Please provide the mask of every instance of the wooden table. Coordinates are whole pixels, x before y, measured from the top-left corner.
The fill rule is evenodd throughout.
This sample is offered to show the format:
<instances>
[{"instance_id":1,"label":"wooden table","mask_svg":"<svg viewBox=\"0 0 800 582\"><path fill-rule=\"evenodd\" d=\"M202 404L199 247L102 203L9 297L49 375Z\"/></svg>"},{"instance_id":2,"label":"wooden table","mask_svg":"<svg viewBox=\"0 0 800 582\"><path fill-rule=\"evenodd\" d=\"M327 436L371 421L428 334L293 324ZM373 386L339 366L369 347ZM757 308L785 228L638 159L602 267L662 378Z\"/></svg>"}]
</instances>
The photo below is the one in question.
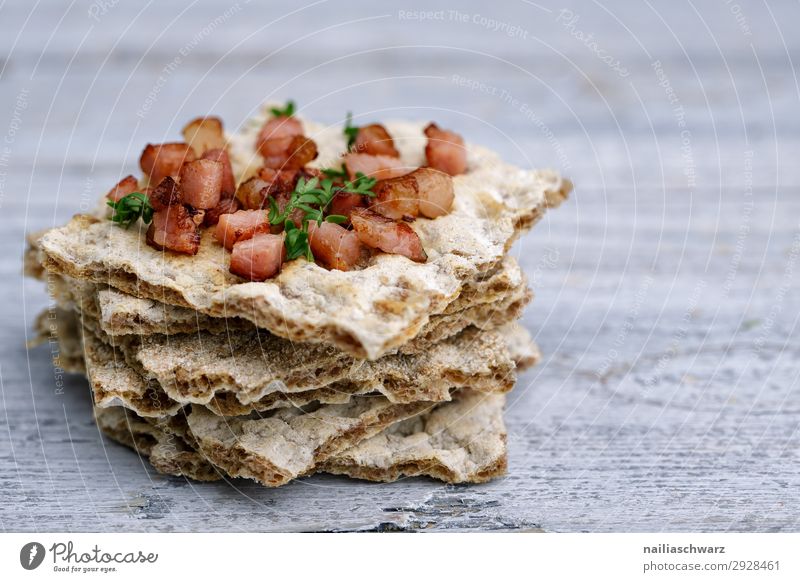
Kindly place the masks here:
<instances>
[{"instance_id":1,"label":"wooden table","mask_svg":"<svg viewBox=\"0 0 800 582\"><path fill-rule=\"evenodd\" d=\"M36 3L13 0L0 7L0 208L3 219L0 300L0 378L2 382L0 524L4 530L211 531L323 530L768 531L798 529L800 414L798 315L800 311L800 163L798 3L683 3L577 2L554 10L525 1L502 3L380 3L322 2L304 7L292 2L178 3ZM34 315L48 303L42 284L20 278L25 232L60 223L91 203L124 173L135 171L141 145L175 138L186 119L211 111L239 124L265 99L295 98L305 115L336 123L348 109L368 120L390 117L434 119L528 167L554 166L575 180L576 193L515 248L533 282L537 296L524 319L546 356L538 367L522 376L508 404L510 467L508 477L483 486L448 486L420 478L382 485L318 476L272 491L245 481L202 485L156 474L132 452L101 438L92 422L86 381L54 374L47 346L25 351Z\"/></svg>"}]
</instances>

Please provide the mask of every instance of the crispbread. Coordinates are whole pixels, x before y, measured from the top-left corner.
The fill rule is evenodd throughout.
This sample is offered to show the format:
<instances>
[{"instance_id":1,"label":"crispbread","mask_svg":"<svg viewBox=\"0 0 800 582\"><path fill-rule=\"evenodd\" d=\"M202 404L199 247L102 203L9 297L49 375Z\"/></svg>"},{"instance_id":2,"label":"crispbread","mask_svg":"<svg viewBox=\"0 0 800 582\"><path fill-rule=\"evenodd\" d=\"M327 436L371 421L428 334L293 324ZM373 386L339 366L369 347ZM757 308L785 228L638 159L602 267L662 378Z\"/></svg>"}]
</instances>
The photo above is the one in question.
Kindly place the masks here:
<instances>
[{"instance_id":1,"label":"crispbread","mask_svg":"<svg viewBox=\"0 0 800 582\"><path fill-rule=\"evenodd\" d=\"M342 451L315 468L315 472L326 472L375 481L393 481L404 476L427 476L453 483L479 483L503 474L506 469L505 429L502 418L504 395L485 395L464 391L454 401L439 405L431 411L397 423L354 447ZM103 409L95 408L97 424L107 436L148 456L155 469L162 473L207 481L221 478L223 471L215 466L178 435L183 428L164 429L151 419L142 419L120 407Z\"/></svg>"},{"instance_id":2,"label":"crispbread","mask_svg":"<svg viewBox=\"0 0 800 582\"><path fill-rule=\"evenodd\" d=\"M196 343L191 336L179 344L175 335L166 344L139 346L113 347L91 331L85 334L86 364L89 377L99 406L123 405L143 416L154 417L174 414L186 403L204 404L221 415L240 414L290 406L300 406L310 402L337 403L347 402L354 395L377 392L396 403L421 401L434 402L447 400L453 387L469 386L489 392L511 390L515 381L515 364L506 350L503 336L504 330L481 332L473 328L437 345L428 352L414 356L387 356L376 362L341 361L338 357L347 358L338 351L335 358L304 359L304 354L283 354L281 363L273 368L270 358L279 356L270 352L248 353L265 346L257 344L258 338L241 343L221 343L222 336L210 336L205 343ZM217 352L208 345L216 342Z\"/></svg>"},{"instance_id":3,"label":"crispbread","mask_svg":"<svg viewBox=\"0 0 800 582\"><path fill-rule=\"evenodd\" d=\"M396 255L378 254L367 269L345 272L325 269L301 259L287 263L279 277L262 283L245 283L228 272L229 256L207 232L203 237L199 252L194 258L159 252L145 245L142 229L123 229L94 216L77 216L66 226L48 231L40 240L44 267L52 272L110 285L128 294L190 308L215 317L241 317L290 340L331 344L357 357L376 359L417 336L431 316L444 312L462 291L465 283L495 268L518 234L540 217L547 207L561 203L572 186L553 172L524 171L502 162L495 154L476 146L468 146L469 173L454 178L455 204L452 213L433 220L418 219L413 225L430 257L423 265ZM421 165L425 140L421 125L398 123L387 126L400 145L404 163ZM306 124L306 133L318 141L321 160L329 160L345 149L340 132L323 132L318 125ZM238 172L253 159L254 131L233 138L232 157Z\"/></svg>"},{"instance_id":4,"label":"crispbread","mask_svg":"<svg viewBox=\"0 0 800 582\"><path fill-rule=\"evenodd\" d=\"M433 344L455 334L470 325L486 329L497 327L519 317L523 308L529 303L532 295L526 286L526 280L516 261L507 255L492 274L469 283L461 295L448 306L444 313L432 316L419 335L398 349L403 353L413 353L427 349ZM111 288L99 288L90 284L82 286L84 304L91 300L96 304L96 316L103 331L110 336L159 334L166 335L204 331L211 333L228 333L254 329L254 324L242 318L222 318L212 317L188 308L164 304L155 300L138 298ZM91 298L85 294L87 290L93 290L97 297Z\"/></svg>"},{"instance_id":5,"label":"crispbread","mask_svg":"<svg viewBox=\"0 0 800 582\"><path fill-rule=\"evenodd\" d=\"M135 450L148 458L155 469L161 473L176 476L184 476L201 481L213 481L222 478L222 473L180 438L163 430L152 422L141 418L122 407L99 408L95 407L95 419L98 426L108 437Z\"/></svg>"},{"instance_id":6,"label":"crispbread","mask_svg":"<svg viewBox=\"0 0 800 582\"><path fill-rule=\"evenodd\" d=\"M449 483L484 482L505 473L507 467L505 427L502 414L506 396L499 394L488 394L466 391L451 402L440 405L428 413L394 424L380 433L337 455L320 466L319 471L374 481L394 481L401 477L427 475Z\"/></svg>"},{"instance_id":7,"label":"crispbread","mask_svg":"<svg viewBox=\"0 0 800 582\"><path fill-rule=\"evenodd\" d=\"M395 405L382 396L357 396L345 404L321 406L308 412L298 408L280 409L265 417L220 417L201 407L193 406L187 417L189 428L201 453L230 476L250 478L268 487L280 486L297 477L312 472L317 464L377 433L392 424L417 415L436 406L427 401Z\"/></svg>"},{"instance_id":8,"label":"crispbread","mask_svg":"<svg viewBox=\"0 0 800 582\"><path fill-rule=\"evenodd\" d=\"M58 349L50 350L54 366L68 373L76 373L85 374L85 369L79 320L71 309L65 309L58 306L54 306L41 312L36 318L34 324L35 336L28 343L28 347L32 347L46 343L57 343Z\"/></svg>"}]
</instances>

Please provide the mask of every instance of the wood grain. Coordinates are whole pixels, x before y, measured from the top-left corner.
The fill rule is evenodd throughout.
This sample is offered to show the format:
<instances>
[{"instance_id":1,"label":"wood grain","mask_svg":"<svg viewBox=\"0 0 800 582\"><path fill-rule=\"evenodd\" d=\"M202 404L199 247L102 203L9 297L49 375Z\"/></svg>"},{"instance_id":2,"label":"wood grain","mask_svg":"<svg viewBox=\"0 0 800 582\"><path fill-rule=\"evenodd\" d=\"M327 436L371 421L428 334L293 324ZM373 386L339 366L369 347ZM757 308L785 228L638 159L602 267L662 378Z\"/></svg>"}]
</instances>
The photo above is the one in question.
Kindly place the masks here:
<instances>
[{"instance_id":1,"label":"wood grain","mask_svg":"<svg viewBox=\"0 0 800 582\"><path fill-rule=\"evenodd\" d=\"M403 6L325 2L305 10L290 2L139 6L121 2L93 19L86 4L36 6L20 0L3 3L0 14L6 34L0 35L0 204L3 218L0 299L1 440L0 523L4 531L321 531L344 530L744 531L797 531L800 440L798 345L800 226L800 123L796 57L800 41L790 28L800 12L797 3L742 4L739 19L727 3L673 4L574 1L565 7L580 18L570 26L560 8L539 8L529 3L459 3L460 20L437 3L407 2ZM384 117L431 118L459 128L471 140L485 142L521 165L560 167L577 185L574 196L514 248L537 290L524 320L545 353L545 361L522 377L508 405L510 470L507 478L477 487L446 486L419 478L381 486L332 477L313 477L274 491L243 481L203 485L157 475L132 453L101 438L91 420L88 386L78 378L58 375L49 363L50 345L25 351L34 315L48 303L41 284L22 280L20 263L25 232L62 222L107 190L121 174L134 171L141 144L176 137L182 122L198 113L218 112L235 128L263 99L295 97L308 115L337 124L348 109L369 120ZM629 73L620 77L575 31L591 37ZM478 15L523 29L514 37L472 19ZM420 22L399 11L445 10L444 18Z\"/></svg>"}]
</instances>

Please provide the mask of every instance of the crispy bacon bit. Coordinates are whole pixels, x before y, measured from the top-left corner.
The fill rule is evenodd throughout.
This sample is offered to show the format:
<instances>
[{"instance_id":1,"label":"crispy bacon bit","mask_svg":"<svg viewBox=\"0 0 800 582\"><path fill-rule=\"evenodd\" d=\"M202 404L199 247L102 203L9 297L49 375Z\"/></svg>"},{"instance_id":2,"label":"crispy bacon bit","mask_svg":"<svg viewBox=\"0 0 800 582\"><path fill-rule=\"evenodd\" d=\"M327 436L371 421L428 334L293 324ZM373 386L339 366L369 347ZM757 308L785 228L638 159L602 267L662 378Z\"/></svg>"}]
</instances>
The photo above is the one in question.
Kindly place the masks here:
<instances>
[{"instance_id":1,"label":"crispy bacon bit","mask_svg":"<svg viewBox=\"0 0 800 582\"><path fill-rule=\"evenodd\" d=\"M153 188L149 188L147 194L151 205L155 211L158 211L174 205L183 203L182 194L179 185L171 176L167 176Z\"/></svg>"},{"instance_id":2,"label":"crispy bacon bit","mask_svg":"<svg viewBox=\"0 0 800 582\"><path fill-rule=\"evenodd\" d=\"M223 149L226 144L222 121L217 117L202 117L194 119L183 128L182 133L186 143L190 145L197 157L203 156L208 150Z\"/></svg>"},{"instance_id":3,"label":"crispy bacon bit","mask_svg":"<svg viewBox=\"0 0 800 582\"><path fill-rule=\"evenodd\" d=\"M282 213L291 199L291 190L284 190L272 195L280 212ZM289 215L288 217L299 229L302 225L302 222L305 216L305 212L299 208L295 208ZM280 232L284 227L281 225L277 225L276 231Z\"/></svg>"},{"instance_id":4,"label":"crispy bacon bit","mask_svg":"<svg viewBox=\"0 0 800 582\"><path fill-rule=\"evenodd\" d=\"M358 173L362 173L367 176L378 180L387 179L400 176L409 172L413 169L407 166L398 158L384 155L376 156L358 153L349 153L344 155L344 161L350 180L356 179Z\"/></svg>"},{"instance_id":5,"label":"crispy bacon bit","mask_svg":"<svg viewBox=\"0 0 800 582\"><path fill-rule=\"evenodd\" d=\"M367 246L381 250L388 253L403 255L416 262L425 262L427 257L419 237L408 224L392 220L368 209L356 208L351 215L351 220L355 232L360 240Z\"/></svg>"},{"instance_id":6,"label":"crispy bacon bit","mask_svg":"<svg viewBox=\"0 0 800 582\"><path fill-rule=\"evenodd\" d=\"M263 281L276 275L280 270L285 259L286 251L283 241L283 236L265 233L259 233L249 239L237 242L233 247L230 262L230 272L237 275L253 281Z\"/></svg>"},{"instance_id":7,"label":"crispy bacon bit","mask_svg":"<svg viewBox=\"0 0 800 582\"><path fill-rule=\"evenodd\" d=\"M419 210L422 215L428 218L435 218L449 213L452 208L454 197L453 181L450 175L432 168L420 168L408 175L414 177L417 183L417 188L419 196Z\"/></svg>"},{"instance_id":8,"label":"crispy bacon bit","mask_svg":"<svg viewBox=\"0 0 800 582\"><path fill-rule=\"evenodd\" d=\"M358 130L354 144L353 151L359 153L371 155L378 155L389 156L397 158L400 154L394 145L393 139L384 126L379 124L370 124L372 125L362 126Z\"/></svg>"},{"instance_id":9,"label":"crispy bacon bit","mask_svg":"<svg viewBox=\"0 0 800 582\"><path fill-rule=\"evenodd\" d=\"M153 219L146 233L147 244L159 250L168 250L185 254L194 255L198 252L200 241L200 235L196 218L197 213L181 204L176 204L157 211L153 214Z\"/></svg>"},{"instance_id":10,"label":"crispy bacon bit","mask_svg":"<svg viewBox=\"0 0 800 582\"><path fill-rule=\"evenodd\" d=\"M261 168L258 174L241 184L237 190L236 196L244 208L251 209L268 208L266 201L269 196L276 197L283 193L291 194L297 181L298 172L294 170L276 170L269 168Z\"/></svg>"},{"instance_id":11,"label":"crispy bacon bit","mask_svg":"<svg viewBox=\"0 0 800 582\"><path fill-rule=\"evenodd\" d=\"M157 145L148 144L141 155L140 162L140 167L149 178L151 184L158 184L164 178L168 176L178 176L183 163L192 161L196 159L194 152L187 143L166 143Z\"/></svg>"},{"instance_id":12,"label":"crispy bacon bit","mask_svg":"<svg viewBox=\"0 0 800 582\"><path fill-rule=\"evenodd\" d=\"M269 231L268 211L264 210L240 210L234 213L220 215L215 233L215 237L226 249L231 250L236 242L249 236L253 236L254 229L262 225L266 225L266 230Z\"/></svg>"},{"instance_id":13,"label":"crispy bacon bit","mask_svg":"<svg viewBox=\"0 0 800 582\"><path fill-rule=\"evenodd\" d=\"M326 222L318 224L314 220L308 223L309 239L309 244L316 260L329 269L335 269L345 271L351 270L361 261L364 249L357 235L353 232L337 224Z\"/></svg>"},{"instance_id":14,"label":"crispy bacon bit","mask_svg":"<svg viewBox=\"0 0 800 582\"><path fill-rule=\"evenodd\" d=\"M129 175L116 184L106 195L107 198L114 202L118 202L127 195L140 190L138 185L138 181L134 176Z\"/></svg>"},{"instance_id":15,"label":"crispy bacon bit","mask_svg":"<svg viewBox=\"0 0 800 582\"><path fill-rule=\"evenodd\" d=\"M270 184L257 176L254 176L239 185L236 192L236 198L241 204L244 209L261 209L264 205L264 201L267 195Z\"/></svg>"},{"instance_id":16,"label":"crispy bacon bit","mask_svg":"<svg viewBox=\"0 0 800 582\"><path fill-rule=\"evenodd\" d=\"M423 130L428 139L425 151L429 167L445 172L451 176L464 173L467 168L467 156L463 138L457 133L447 130L440 129L436 124L431 123Z\"/></svg>"},{"instance_id":17,"label":"crispy bacon bit","mask_svg":"<svg viewBox=\"0 0 800 582\"><path fill-rule=\"evenodd\" d=\"M264 124L256 141L257 150L264 156L280 155L284 153L293 137L303 135L303 128L301 122L295 117L278 116L270 119Z\"/></svg>"},{"instance_id":18,"label":"crispy bacon bit","mask_svg":"<svg viewBox=\"0 0 800 582\"><path fill-rule=\"evenodd\" d=\"M382 215L395 220L412 219L419 215L419 197L418 185L413 173L377 182L373 189L376 195L371 209Z\"/></svg>"},{"instance_id":19,"label":"crispy bacon bit","mask_svg":"<svg viewBox=\"0 0 800 582\"><path fill-rule=\"evenodd\" d=\"M328 208L328 214L341 215L347 217L349 224L350 214L354 208L362 207L366 207L366 199L363 195L340 192L333 197Z\"/></svg>"},{"instance_id":20,"label":"crispy bacon bit","mask_svg":"<svg viewBox=\"0 0 800 582\"><path fill-rule=\"evenodd\" d=\"M240 209L240 205L237 199L232 198L221 199L216 207L213 208L206 211L203 222L203 226L209 227L217 224L221 216L225 214L230 214L234 213Z\"/></svg>"},{"instance_id":21,"label":"crispy bacon bit","mask_svg":"<svg viewBox=\"0 0 800 582\"><path fill-rule=\"evenodd\" d=\"M212 209L220 202L223 177L223 165L219 162L206 159L201 159L183 164L180 174L180 186L184 202L197 209Z\"/></svg>"},{"instance_id":22,"label":"crispy bacon bit","mask_svg":"<svg viewBox=\"0 0 800 582\"><path fill-rule=\"evenodd\" d=\"M301 135L297 135L285 140L287 143L283 145L283 150L278 153L270 153L265 155L264 149L260 147L259 151L264 158L264 167L282 170L288 170L301 168L316 158L318 154L317 144L311 139Z\"/></svg>"},{"instance_id":23,"label":"crispy bacon bit","mask_svg":"<svg viewBox=\"0 0 800 582\"><path fill-rule=\"evenodd\" d=\"M229 156L226 150L222 149L210 149L203 154L201 159L205 159L215 161L221 163L223 167L223 171L221 195L222 198L230 198L235 195L236 187L235 180Z\"/></svg>"}]
</instances>

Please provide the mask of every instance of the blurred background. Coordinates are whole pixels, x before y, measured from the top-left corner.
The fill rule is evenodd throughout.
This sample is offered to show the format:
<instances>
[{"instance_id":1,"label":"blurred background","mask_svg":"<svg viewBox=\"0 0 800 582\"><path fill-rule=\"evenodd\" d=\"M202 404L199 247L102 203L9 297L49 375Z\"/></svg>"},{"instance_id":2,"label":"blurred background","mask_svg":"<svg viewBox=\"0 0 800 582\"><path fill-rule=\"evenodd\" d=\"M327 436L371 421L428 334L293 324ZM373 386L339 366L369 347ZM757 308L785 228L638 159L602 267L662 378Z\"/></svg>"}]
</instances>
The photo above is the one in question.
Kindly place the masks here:
<instances>
[{"instance_id":1,"label":"blurred background","mask_svg":"<svg viewBox=\"0 0 800 582\"><path fill-rule=\"evenodd\" d=\"M798 79L800 5L796 2L711 1L448 2L224 2L36 2L10 0L0 3L0 205L5 252L0 264L0 374L7 439L0 442L4 529L327 529L333 520L343 528L418 528L588 530L797 530L798 517L792 493L800 483L798 394L798 256L800 252L800 86ZM20 278L25 233L60 223L95 203L122 175L135 172L143 144L177 139L184 122L200 114L220 115L233 132L266 101L292 99L304 116L336 125L352 110L358 123L393 118L434 120L496 150L521 167L552 167L574 180L572 199L549 215L516 248L537 294L524 319L545 354L542 364L524 375L509 401L510 475L503 481L481 488L453 488L417 481L384 487L339 488L335 479L316 479L277 491L190 485L150 474L132 453L102 444L91 421L85 384L65 377L68 390L58 393L47 347L25 352L33 317L48 301L42 284Z\"/></svg>"}]
</instances>

